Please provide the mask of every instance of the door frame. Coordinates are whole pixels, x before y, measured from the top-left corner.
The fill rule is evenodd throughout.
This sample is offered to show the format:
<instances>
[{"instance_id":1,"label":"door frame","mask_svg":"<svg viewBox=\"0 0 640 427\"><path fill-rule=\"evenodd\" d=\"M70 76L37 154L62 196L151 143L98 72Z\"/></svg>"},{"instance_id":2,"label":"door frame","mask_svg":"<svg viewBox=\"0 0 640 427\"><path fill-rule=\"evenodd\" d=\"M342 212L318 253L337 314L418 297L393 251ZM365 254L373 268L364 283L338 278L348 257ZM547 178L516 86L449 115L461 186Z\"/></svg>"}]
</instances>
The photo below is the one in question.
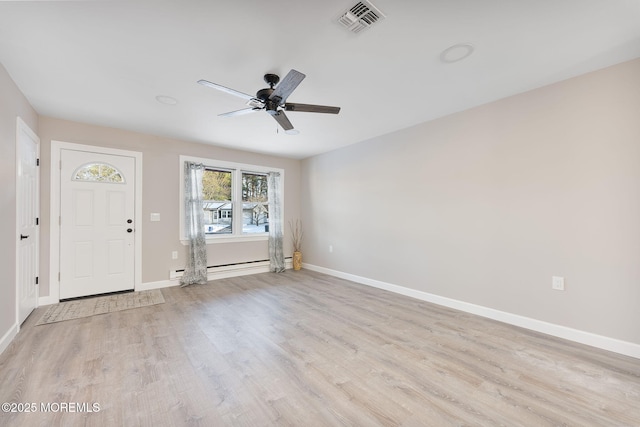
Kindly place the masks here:
<instances>
[{"instance_id":1,"label":"door frame","mask_svg":"<svg viewBox=\"0 0 640 427\"><path fill-rule=\"evenodd\" d=\"M118 149L52 140L51 146L50 229L50 259L49 282L49 296L45 303L52 304L60 301L60 282L59 278L60 266L60 224L59 220L61 213L60 186L61 182L61 172L60 168L61 154L62 149L132 157L135 161L135 186L134 207L135 211L134 220L136 225L134 236L135 251L134 274L134 290L139 290L142 283L142 152ZM44 302L41 297L40 303Z\"/></svg>"},{"instance_id":2,"label":"door frame","mask_svg":"<svg viewBox=\"0 0 640 427\"><path fill-rule=\"evenodd\" d=\"M36 155L38 160L40 157L40 139L36 133L32 130L22 118L18 116L16 124L16 198L16 242L15 246L16 262L16 323L19 331L20 325L20 287L19 278L20 280L19 270L21 263L20 257L19 242L17 238L20 220L20 203L17 201L20 196L20 187L18 166L21 160L21 133L26 133L36 144ZM36 167L36 202L35 200L37 214L41 222L40 203L40 168ZM36 276L39 276L39 262L40 240L40 226L35 226L36 232L35 238L36 252L35 256L36 270ZM36 283L36 308L40 305L39 300L39 287Z\"/></svg>"}]
</instances>

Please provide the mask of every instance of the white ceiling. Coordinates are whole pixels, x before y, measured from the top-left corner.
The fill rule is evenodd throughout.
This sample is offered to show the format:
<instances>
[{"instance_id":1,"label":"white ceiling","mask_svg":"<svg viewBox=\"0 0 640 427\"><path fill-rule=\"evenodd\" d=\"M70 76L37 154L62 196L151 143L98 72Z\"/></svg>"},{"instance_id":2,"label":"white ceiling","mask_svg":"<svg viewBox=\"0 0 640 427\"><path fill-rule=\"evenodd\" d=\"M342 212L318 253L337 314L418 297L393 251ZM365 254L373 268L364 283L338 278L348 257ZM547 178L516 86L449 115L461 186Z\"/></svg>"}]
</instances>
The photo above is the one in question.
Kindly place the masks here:
<instances>
[{"instance_id":1,"label":"white ceiling","mask_svg":"<svg viewBox=\"0 0 640 427\"><path fill-rule=\"evenodd\" d=\"M336 20L355 0L190 0L154 1L0 1L0 61L39 114L53 117L294 158L304 158L640 56L640 0L371 0L387 17L361 34L349 33ZM201 78L251 94L266 86L261 76L268 72L284 76L292 67L308 75L288 101L341 106L339 116L289 111L288 116L300 134L293 136L278 131L277 123L264 111L228 119L216 115L245 107L243 99L196 84ZM453 64L440 61L440 52L457 43L473 43L474 55ZM177 98L178 104L171 107L155 101L158 94Z\"/></svg>"}]
</instances>

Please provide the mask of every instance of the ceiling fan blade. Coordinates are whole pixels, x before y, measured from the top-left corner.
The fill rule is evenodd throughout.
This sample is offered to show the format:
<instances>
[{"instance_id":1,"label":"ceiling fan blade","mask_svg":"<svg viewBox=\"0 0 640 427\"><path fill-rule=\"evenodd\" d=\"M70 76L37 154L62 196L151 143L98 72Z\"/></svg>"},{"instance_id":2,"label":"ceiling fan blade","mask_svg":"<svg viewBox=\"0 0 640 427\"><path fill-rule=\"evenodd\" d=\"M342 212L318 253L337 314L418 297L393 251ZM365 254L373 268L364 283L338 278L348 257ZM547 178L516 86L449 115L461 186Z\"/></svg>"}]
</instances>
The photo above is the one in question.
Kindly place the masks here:
<instances>
[{"instance_id":1,"label":"ceiling fan blade","mask_svg":"<svg viewBox=\"0 0 640 427\"><path fill-rule=\"evenodd\" d=\"M289 95L293 92L306 76L304 74L292 69L280 82L275 88L273 93L270 95L269 99L278 102L278 105L282 105L286 100Z\"/></svg>"},{"instance_id":2,"label":"ceiling fan blade","mask_svg":"<svg viewBox=\"0 0 640 427\"><path fill-rule=\"evenodd\" d=\"M285 114L284 111L279 111L275 114L271 114L273 118L277 121L282 128L286 131L293 129L293 126Z\"/></svg>"},{"instance_id":3,"label":"ceiling fan blade","mask_svg":"<svg viewBox=\"0 0 640 427\"><path fill-rule=\"evenodd\" d=\"M250 113L262 110L259 108L247 108L243 109L220 114L217 116L222 117L228 117L244 115Z\"/></svg>"},{"instance_id":4,"label":"ceiling fan blade","mask_svg":"<svg viewBox=\"0 0 640 427\"><path fill-rule=\"evenodd\" d=\"M294 103L288 103L284 105L284 110L289 111L310 112L319 113L338 114L340 111L340 107L327 106L319 105L306 104Z\"/></svg>"},{"instance_id":5,"label":"ceiling fan blade","mask_svg":"<svg viewBox=\"0 0 640 427\"><path fill-rule=\"evenodd\" d=\"M229 94L243 98L247 100L254 99L254 96L223 86L206 80L199 80L198 83L202 85L210 87L224 92Z\"/></svg>"}]
</instances>

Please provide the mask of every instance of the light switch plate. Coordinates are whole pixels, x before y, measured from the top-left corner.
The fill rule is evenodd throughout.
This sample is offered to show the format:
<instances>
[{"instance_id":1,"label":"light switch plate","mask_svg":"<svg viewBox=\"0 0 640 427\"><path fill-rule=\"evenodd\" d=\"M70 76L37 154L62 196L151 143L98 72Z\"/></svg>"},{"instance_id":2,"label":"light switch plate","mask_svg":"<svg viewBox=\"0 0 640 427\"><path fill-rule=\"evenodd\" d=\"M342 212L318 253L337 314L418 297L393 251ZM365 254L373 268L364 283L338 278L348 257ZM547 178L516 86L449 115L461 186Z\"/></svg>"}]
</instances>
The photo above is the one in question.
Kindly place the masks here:
<instances>
[{"instance_id":1,"label":"light switch plate","mask_svg":"<svg viewBox=\"0 0 640 427\"><path fill-rule=\"evenodd\" d=\"M564 291L565 289L564 277L553 276L552 279L552 289L557 290Z\"/></svg>"},{"instance_id":2,"label":"light switch plate","mask_svg":"<svg viewBox=\"0 0 640 427\"><path fill-rule=\"evenodd\" d=\"M150 221L160 221L160 213L151 213L150 216Z\"/></svg>"}]
</instances>

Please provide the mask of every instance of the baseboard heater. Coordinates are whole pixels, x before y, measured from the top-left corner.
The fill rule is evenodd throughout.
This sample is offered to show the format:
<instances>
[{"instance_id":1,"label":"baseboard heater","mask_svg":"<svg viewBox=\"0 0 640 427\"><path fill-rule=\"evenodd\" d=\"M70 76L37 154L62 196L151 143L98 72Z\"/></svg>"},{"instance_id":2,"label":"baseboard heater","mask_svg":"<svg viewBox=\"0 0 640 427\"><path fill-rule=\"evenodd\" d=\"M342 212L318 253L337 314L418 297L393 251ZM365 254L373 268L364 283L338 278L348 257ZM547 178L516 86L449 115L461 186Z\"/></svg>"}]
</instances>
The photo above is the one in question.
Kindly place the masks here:
<instances>
[{"instance_id":1,"label":"baseboard heater","mask_svg":"<svg viewBox=\"0 0 640 427\"><path fill-rule=\"evenodd\" d=\"M247 261L243 262L208 266L207 269L208 280L260 273L269 271L269 260L256 260L254 261ZM169 271L169 276L170 280L178 280L184 273L184 269L178 269ZM285 267L288 269L292 267L292 257L285 257Z\"/></svg>"}]
</instances>

